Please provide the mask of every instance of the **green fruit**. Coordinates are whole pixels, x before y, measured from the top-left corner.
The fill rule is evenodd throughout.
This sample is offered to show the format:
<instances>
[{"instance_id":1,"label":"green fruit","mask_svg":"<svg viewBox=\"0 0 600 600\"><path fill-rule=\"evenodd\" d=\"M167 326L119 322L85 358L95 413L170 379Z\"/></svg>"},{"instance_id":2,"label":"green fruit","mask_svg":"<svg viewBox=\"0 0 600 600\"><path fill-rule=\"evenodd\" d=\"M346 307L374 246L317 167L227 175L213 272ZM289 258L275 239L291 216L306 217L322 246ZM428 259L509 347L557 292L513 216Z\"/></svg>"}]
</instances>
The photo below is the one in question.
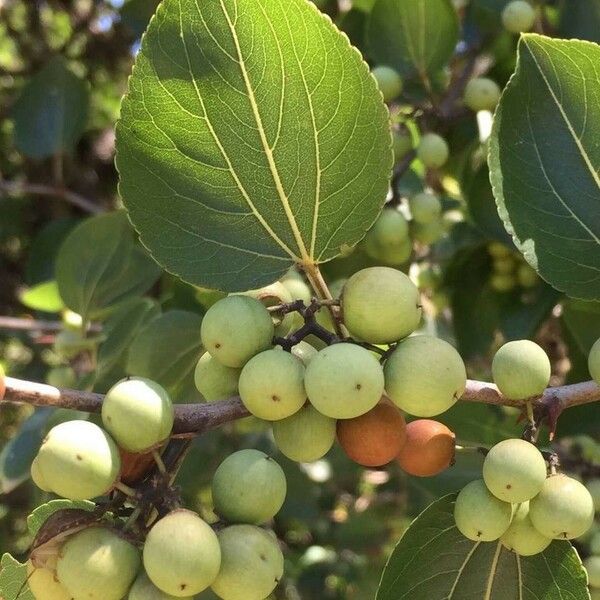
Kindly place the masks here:
<instances>
[{"instance_id":1,"label":"green fruit","mask_svg":"<svg viewBox=\"0 0 600 600\"><path fill-rule=\"evenodd\" d=\"M600 481L599 477L594 479L591 479L587 481L585 485L590 494L591 494L596 512L600 512Z\"/></svg>"},{"instance_id":2,"label":"green fruit","mask_svg":"<svg viewBox=\"0 0 600 600\"><path fill-rule=\"evenodd\" d=\"M207 352L200 357L194 372L195 386L205 399L210 402L231 397L238 393L238 385L241 369L225 366Z\"/></svg>"},{"instance_id":3,"label":"green fruit","mask_svg":"<svg viewBox=\"0 0 600 600\"><path fill-rule=\"evenodd\" d=\"M307 342L302 339L298 344L294 345L291 351L292 355L300 359L304 366L307 366L312 359L318 353L317 349Z\"/></svg>"},{"instance_id":4,"label":"green fruit","mask_svg":"<svg viewBox=\"0 0 600 600\"><path fill-rule=\"evenodd\" d=\"M206 310L214 304L228 295L226 293L219 290L212 289L195 286L195 295L196 299L203 307Z\"/></svg>"},{"instance_id":5,"label":"green fruit","mask_svg":"<svg viewBox=\"0 0 600 600\"><path fill-rule=\"evenodd\" d=\"M293 298L288 288L281 281L277 281L269 285L259 289L244 292L242 295L252 297L260 301L267 308L292 302ZM275 327L275 335L282 337L286 336L290 332L292 328L294 317L294 313L286 313L283 317L270 313Z\"/></svg>"},{"instance_id":6,"label":"green fruit","mask_svg":"<svg viewBox=\"0 0 600 600\"><path fill-rule=\"evenodd\" d=\"M446 228L443 219L437 219L429 223L420 223L414 222L412 225L411 232L414 239L420 243L426 245L431 245L436 243L443 237L446 232Z\"/></svg>"},{"instance_id":7,"label":"green fruit","mask_svg":"<svg viewBox=\"0 0 600 600\"><path fill-rule=\"evenodd\" d=\"M522 0L513 0L506 5L502 13L502 22L506 30L512 33L528 32L534 25L536 17L535 9L526 1Z\"/></svg>"},{"instance_id":8,"label":"green fruit","mask_svg":"<svg viewBox=\"0 0 600 600\"><path fill-rule=\"evenodd\" d=\"M551 366L547 355L540 346L529 340L515 340L505 344L499 349L494 357L492 365L492 372L494 381L503 395L512 400L522 400L541 395L548 385L551 373Z\"/></svg>"},{"instance_id":9,"label":"green fruit","mask_svg":"<svg viewBox=\"0 0 600 600\"><path fill-rule=\"evenodd\" d=\"M402 244L408 237L408 223L400 211L394 208L384 208L373 226L368 233L373 237L376 244L381 248L396 248Z\"/></svg>"},{"instance_id":10,"label":"green fruit","mask_svg":"<svg viewBox=\"0 0 600 600\"><path fill-rule=\"evenodd\" d=\"M503 501L513 503L520 503L529 500L539 493L546 479L547 473L546 464L542 455L534 445L522 439L508 439L500 442L491 448L484 461L483 468L483 478L490 492Z\"/></svg>"},{"instance_id":11,"label":"green fruit","mask_svg":"<svg viewBox=\"0 0 600 600\"><path fill-rule=\"evenodd\" d=\"M46 376L46 384L59 388L74 388L77 384L77 377L75 372L71 366L59 366L50 368Z\"/></svg>"},{"instance_id":12,"label":"green fruit","mask_svg":"<svg viewBox=\"0 0 600 600\"><path fill-rule=\"evenodd\" d=\"M315 408L308 404L297 413L285 419L273 423L273 433L276 444L279 449L286 457L298 462L313 462L323 457L332 448L336 434L336 421L318 412Z\"/></svg>"},{"instance_id":13,"label":"green fruit","mask_svg":"<svg viewBox=\"0 0 600 600\"><path fill-rule=\"evenodd\" d=\"M525 288L531 288L536 286L540 281L540 279L536 271L532 267L525 263L523 263L518 266L517 271L517 280L520 285Z\"/></svg>"},{"instance_id":14,"label":"green fruit","mask_svg":"<svg viewBox=\"0 0 600 600\"><path fill-rule=\"evenodd\" d=\"M590 553L594 555L600 555L600 532L596 531L597 532L593 533L589 541L589 545ZM589 530L593 532L593 528Z\"/></svg>"},{"instance_id":15,"label":"green fruit","mask_svg":"<svg viewBox=\"0 0 600 600\"><path fill-rule=\"evenodd\" d=\"M341 302L344 322L351 334L362 340L377 344L393 342L407 336L418 327L422 313L418 289L403 272L386 267L372 267L358 271L347 280L342 293Z\"/></svg>"},{"instance_id":16,"label":"green fruit","mask_svg":"<svg viewBox=\"0 0 600 600\"><path fill-rule=\"evenodd\" d=\"M119 475L121 465L119 451L115 443L106 432L96 425L87 421L75 420L61 423L50 430L43 442L37 456L37 474L44 485L58 495L73 500L88 499L103 495L112 489Z\"/></svg>"},{"instance_id":17,"label":"green fruit","mask_svg":"<svg viewBox=\"0 0 600 600\"><path fill-rule=\"evenodd\" d=\"M305 368L301 360L292 354L276 349L272 349L260 353L250 360L241 371L239 382L239 391L242 401L247 409L254 415L262 419L274 421L287 417L295 413L304 405L307 396L304 387L304 376Z\"/></svg>"},{"instance_id":18,"label":"green fruit","mask_svg":"<svg viewBox=\"0 0 600 600\"><path fill-rule=\"evenodd\" d=\"M490 287L495 291L501 293L505 293L510 291L514 289L517 282L515 278L512 274L494 274L490 279Z\"/></svg>"},{"instance_id":19,"label":"green fruit","mask_svg":"<svg viewBox=\"0 0 600 600\"><path fill-rule=\"evenodd\" d=\"M512 257L512 250L502 243L493 241L489 243L487 247L488 252L491 256L495 258L499 258Z\"/></svg>"},{"instance_id":20,"label":"green fruit","mask_svg":"<svg viewBox=\"0 0 600 600\"><path fill-rule=\"evenodd\" d=\"M596 383L600 385L600 338L593 344L588 357L588 366L589 372L592 378Z\"/></svg>"},{"instance_id":21,"label":"green fruit","mask_svg":"<svg viewBox=\"0 0 600 600\"><path fill-rule=\"evenodd\" d=\"M218 574L221 562L221 553L218 539L212 528L195 513L183 508L170 513L155 523L147 536L143 551L143 562L145 570L152 583L162 591L178 598L193 596L209 587L213 582Z\"/></svg>"},{"instance_id":22,"label":"green fruit","mask_svg":"<svg viewBox=\"0 0 600 600\"><path fill-rule=\"evenodd\" d=\"M56 568L58 580L75 599L98 600L121 600L127 593L137 573L140 563L140 556L137 548L113 531L103 527L96 526L87 528L69 537L60 550Z\"/></svg>"},{"instance_id":23,"label":"green fruit","mask_svg":"<svg viewBox=\"0 0 600 600\"><path fill-rule=\"evenodd\" d=\"M372 74L375 78L378 86L383 95L385 102L390 102L396 99L402 92L403 84L401 77L397 71L390 67L383 65L372 68Z\"/></svg>"},{"instance_id":24,"label":"green fruit","mask_svg":"<svg viewBox=\"0 0 600 600\"><path fill-rule=\"evenodd\" d=\"M433 266L425 266L420 268L416 277L417 286L421 289L436 289L440 284L442 279L440 271Z\"/></svg>"},{"instance_id":25,"label":"green fruit","mask_svg":"<svg viewBox=\"0 0 600 600\"><path fill-rule=\"evenodd\" d=\"M27 582L29 590L36 600L73 600L71 595L61 583L56 578L56 573L52 570L45 568L36 568L31 561L27 561Z\"/></svg>"},{"instance_id":26,"label":"green fruit","mask_svg":"<svg viewBox=\"0 0 600 600\"><path fill-rule=\"evenodd\" d=\"M324 415L336 419L353 418L366 413L377 404L384 391L384 381L383 372L378 361L368 350L350 343L339 343L322 349L312 360L306 369L305 378L305 386L308 397L315 408Z\"/></svg>"},{"instance_id":27,"label":"green fruit","mask_svg":"<svg viewBox=\"0 0 600 600\"><path fill-rule=\"evenodd\" d=\"M507 531L502 535L500 539L503 545L509 550L523 556L529 556L537 554L546 549L552 541L552 539L544 536L535 529L529 517L529 502L524 502L519 504L515 512L511 523Z\"/></svg>"},{"instance_id":28,"label":"green fruit","mask_svg":"<svg viewBox=\"0 0 600 600\"><path fill-rule=\"evenodd\" d=\"M222 556L221 570L212 585L212 589L222 600L265 600L275 588L283 575L284 565L283 555L274 536L265 530L249 525L234 525L219 531L219 542L221 546Z\"/></svg>"},{"instance_id":29,"label":"green fruit","mask_svg":"<svg viewBox=\"0 0 600 600\"><path fill-rule=\"evenodd\" d=\"M443 340L431 336L419 335L407 339L399 343L386 362L384 370L386 391L391 400L401 409L414 416L428 417L440 414L453 406L462 395L466 386L466 370L461 357L453 347Z\"/></svg>"},{"instance_id":30,"label":"green fruit","mask_svg":"<svg viewBox=\"0 0 600 600\"><path fill-rule=\"evenodd\" d=\"M165 389L157 383L148 379L139 377L132 377L120 381L110 388L105 397L102 406L102 420L105 427L121 448L131 453L143 453L163 443L170 435L174 420L174 409L169 395Z\"/></svg>"},{"instance_id":31,"label":"green fruit","mask_svg":"<svg viewBox=\"0 0 600 600\"><path fill-rule=\"evenodd\" d=\"M310 304L313 294L312 290L305 281L298 277L287 277L281 280L281 282L286 288L293 300L303 300L307 305Z\"/></svg>"},{"instance_id":32,"label":"green fruit","mask_svg":"<svg viewBox=\"0 0 600 600\"><path fill-rule=\"evenodd\" d=\"M500 87L492 79L481 77L470 79L465 88L464 95L464 103L472 110L476 112L483 110L493 111L498 103L501 93Z\"/></svg>"},{"instance_id":33,"label":"green fruit","mask_svg":"<svg viewBox=\"0 0 600 600\"><path fill-rule=\"evenodd\" d=\"M562 474L558 474L547 478L539 494L530 501L529 514L534 527L542 534L547 537L565 539L572 539L584 534L591 527L594 517L594 506L592 497L584 485L574 479Z\"/></svg>"},{"instance_id":34,"label":"green fruit","mask_svg":"<svg viewBox=\"0 0 600 600\"><path fill-rule=\"evenodd\" d=\"M412 251L412 241L408 237L404 240L393 246L382 246L378 244L374 232L369 231L364 239L364 248L366 255L378 262L388 266L397 266L405 264L410 258Z\"/></svg>"},{"instance_id":35,"label":"green fruit","mask_svg":"<svg viewBox=\"0 0 600 600\"><path fill-rule=\"evenodd\" d=\"M587 572L588 578L589 586L595 588L600 588L600 556L590 556L583 561L583 565Z\"/></svg>"},{"instance_id":36,"label":"green fruit","mask_svg":"<svg viewBox=\"0 0 600 600\"><path fill-rule=\"evenodd\" d=\"M422 192L412 196L409 200L409 205L412 216L416 223L424 224L428 224L438 220L442 211L442 206L440 200L435 194L427 192Z\"/></svg>"},{"instance_id":37,"label":"green fruit","mask_svg":"<svg viewBox=\"0 0 600 600\"><path fill-rule=\"evenodd\" d=\"M454 511L456 526L463 535L472 541L487 542L499 539L509 528L512 517L512 505L498 499L489 492L483 480L476 480L466 485L457 496Z\"/></svg>"},{"instance_id":38,"label":"green fruit","mask_svg":"<svg viewBox=\"0 0 600 600\"><path fill-rule=\"evenodd\" d=\"M279 511L286 497L287 487L285 475L279 464L265 453L252 449L247 449L233 453L222 462L214 474L212 485L212 494L215 511L227 521L237 523L258 524L268 521Z\"/></svg>"},{"instance_id":39,"label":"green fruit","mask_svg":"<svg viewBox=\"0 0 600 600\"><path fill-rule=\"evenodd\" d=\"M235 295L226 297L213 305L204 316L201 327L201 339L206 350L215 358L225 366L240 368L251 358L260 352L271 347L274 333L274 325L270 314L261 302L248 296Z\"/></svg>"},{"instance_id":40,"label":"green fruit","mask_svg":"<svg viewBox=\"0 0 600 600\"><path fill-rule=\"evenodd\" d=\"M493 263L493 270L498 274L509 274L513 272L515 268L515 264L514 260L512 256L494 258Z\"/></svg>"},{"instance_id":41,"label":"green fruit","mask_svg":"<svg viewBox=\"0 0 600 600\"><path fill-rule=\"evenodd\" d=\"M36 456L33 461L30 469L31 477L35 485L42 490L46 492L52 492L51 488L44 478L39 466L38 457Z\"/></svg>"},{"instance_id":42,"label":"green fruit","mask_svg":"<svg viewBox=\"0 0 600 600\"><path fill-rule=\"evenodd\" d=\"M449 155L449 148L444 138L434 133L426 133L421 138L417 151L417 156L427 168L438 168L442 166L447 162Z\"/></svg>"},{"instance_id":43,"label":"green fruit","mask_svg":"<svg viewBox=\"0 0 600 600\"><path fill-rule=\"evenodd\" d=\"M398 162L406 156L413 148L412 137L408 131L393 131L393 149L395 162Z\"/></svg>"},{"instance_id":44,"label":"green fruit","mask_svg":"<svg viewBox=\"0 0 600 600\"><path fill-rule=\"evenodd\" d=\"M171 595L164 592L154 585L147 575L143 572L139 574L129 592L126 600L177 600L178 596ZM193 596L185 596L182 600L193 600Z\"/></svg>"}]
</instances>

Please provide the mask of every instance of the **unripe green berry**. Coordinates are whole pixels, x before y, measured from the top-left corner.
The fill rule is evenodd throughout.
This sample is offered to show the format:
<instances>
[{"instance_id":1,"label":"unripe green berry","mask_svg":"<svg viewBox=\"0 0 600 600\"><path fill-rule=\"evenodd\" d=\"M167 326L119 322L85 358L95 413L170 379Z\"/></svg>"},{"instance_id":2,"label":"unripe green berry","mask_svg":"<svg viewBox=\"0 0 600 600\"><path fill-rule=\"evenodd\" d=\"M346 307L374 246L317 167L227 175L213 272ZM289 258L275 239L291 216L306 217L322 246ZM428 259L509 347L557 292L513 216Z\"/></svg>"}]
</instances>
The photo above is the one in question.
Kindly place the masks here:
<instances>
[{"instance_id":1,"label":"unripe green berry","mask_svg":"<svg viewBox=\"0 0 600 600\"><path fill-rule=\"evenodd\" d=\"M403 84L401 77L396 70L388 66L381 65L373 68L372 73L376 80L379 88L383 95L385 102L390 102L396 99L402 92Z\"/></svg>"},{"instance_id":2,"label":"unripe green berry","mask_svg":"<svg viewBox=\"0 0 600 600\"><path fill-rule=\"evenodd\" d=\"M505 293L510 291L514 289L517 282L515 278L512 274L507 274L497 273L490 276L490 287L495 291L499 293Z\"/></svg>"},{"instance_id":3,"label":"unripe green berry","mask_svg":"<svg viewBox=\"0 0 600 600\"><path fill-rule=\"evenodd\" d=\"M205 399L210 402L228 398L238 393L238 386L241 369L225 366L207 352L200 357L194 372L195 386Z\"/></svg>"},{"instance_id":4,"label":"unripe green berry","mask_svg":"<svg viewBox=\"0 0 600 600\"><path fill-rule=\"evenodd\" d=\"M226 366L237 368L243 367L248 360L260 352L271 347L274 333L274 326L270 313L260 301L250 297L238 295L226 297L213 305L206 313L202 321L201 330L202 343L207 351L220 362Z\"/></svg>"},{"instance_id":5,"label":"unripe green berry","mask_svg":"<svg viewBox=\"0 0 600 600\"><path fill-rule=\"evenodd\" d=\"M77 377L73 368L69 366L59 366L50 368L46 376L46 384L59 388L74 388L77 384Z\"/></svg>"},{"instance_id":6,"label":"unripe green berry","mask_svg":"<svg viewBox=\"0 0 600 600\"><path fill-rule=\"evenodd\" d=\"M407 338L399 343L387 360L385 366L385 388L390 399L401 409L414 416L428 417L440 414L453 406L462 395L466 386L466 372L464 364L458 352L449 344L443 340L430 336L420 335Z\"/></svg>"},{"instance_id":7,"label":"unripe green berry","mask_svg":"<svg viewBox=\"0 0 600 600\"><path fill-rule=\"evenodd\" d=\"M336 434L336 421L320 413L312 405L308 404L299 411L285 419L273 423L273 434L277 446L284 455L292 460L299 462L313 462L323 457L332 448Z\"/></svg>"},{"instance_id":8,"label":"unripe green berry","mask_svg":"<svg viewBox=\"0 0 600 600\"><path fill-rule=\"evenodd\" d=\"M529 500L539 493L543 485L547 475L546 463L542 455L534 445L522 439L508 439L500 442L491 448L484 461L483 468L483 478L490 492L503 501L513 503L520 503Z\"/></svg>"},{"instance_id":9,"label":"unripe green berry","mask_svg":"<svg viewBox=\"0 0 600 600\"><path fill-rule=\"evenodd\" d=\"M442 166L447 162L449 155L449 148L444 138L434 133L426 133L421 138L417 151L417 156L427 168L438 168Z\"/></svg>"},{"instance_id":10,"label":"unripe green berry","mask_svg":"<svg viewBox=\"0 0 600 600\"><path fill-rule=\"evenodd\" d=\"M412 252L412 241L408 236L404 240L393 246L381 246L377 241L375 233L371 230L366 235L364 239L364 248L365 252L369 257L382 264L391 267L403 265L409 260Z\"/></svg>"},{"instance_id":11,"label":"unripe green berry","mask_svg":"<svg viewBox=\"0 0 600 600\"><path fill-rule=\"evenodd\" d=\"M419 325L422 313L419 292L408 276L398 270L386 267L372 267L358 271L349 278L344 287L341 298L344 322L351 334L362 340L377 344L393 342L405 337L414 331Z\"/></svg>"},{"instance_id":12,"label":"unripe green berry","mask_svg":"<svg viewBox=\"0 0 600 600\"><path fill-rule=\"evenodd\" d=\"M547 478L539 494L530 501L529 508L529 515L534 526L538 531L547 537L563 539L572 539L583 535L592 525L594 518L594 506L592 497L584 485L574 479L562 474L558 474Z\"/></svg>"},{"instance_id":13,"label":"unripe green berry","mask_svg":"<svg viewBox=\"0 0 600 600\"><path fill-rule=\"evenodd\" d=\"M408 223L402 213L398 210L394 208L384 208L373 226L369 232L373 237L375 242L382 248L393 248L398 246L407 239L409 231Z\"/></svg>"},{"instance_id":14,"label":"unripe green berry","mask_svg":"<svg viewBox=\"0 0 600 600\"><path fill-rule=\"evenodd\" d=\"M71 595L61 583L56 579L56 574L53 570L46 568L35 568L31 560L27 562L27 582L29 590L36 600L73 600Z\"/></svg>"},{"instance_id":15,"label":"unripe green berry","mask_svg":"<svg viewBox=\"0 0 600 600\"><path fill-rule=\"evenodd\" d=\"M588 366L589 372L592 378L596 383L600 385L600 338L593 344L588 357Z\"/></svg>"},{"instance_id":16,"label":"unripe green berry","mask_svg":"<svg viewBox=\"0 0 600 600\"><path fill-rule=\"evenodd\" d=\"M174 409L169 395L164 388L157 383L148 379L139 377L131 377L118 382L107 392L102 405L102 420L105 427L122 449L129 452L138 453L145 452L163 443L170 435L174 420Z\"/></svg>"},{"instance_id":17,"label":"unripe green berry","mask_svg":"<svg viewBox=\"0 0 600 600\"><path fill-rule=\"evenodd\" d=\"M552 539L544 536L535 529L529 517L529 502L522 502L516 509L511 523L507 531L502 535L500 539L503 545L508 549L522 556L531 556L539 553L546 549L552 541Z\"/></svg>"},{"instance_id":18,"label":"unripe green berry","mask_svg":"<svg viewBox=\"0 0 600 600\"><path fill-rule=\"evenodd\" d=\"M312 360L306 369L305 378L305 388L311 403L321 413L334 419L353 418L365 413L375 406L383 394L384 388L383 372L377 359L367 350L357 345L348 343L338 343L323 349Z\"/></svg>"},{"instance_id":19,"label":"unripe green berry","mask_svg":"<svg viewBox=\"0 0 600 600\"><path fill-rule=\"evenodd\" d=\"M494 381L503 395L512 400L522 400L541 395L548 385L551 373L551 366L547 355L540 346L529 340L515 340L505 344L499 349L494 357L492 365L492 372Z\"/></svg>"},{"instance_id":20,"label":"unripe green berry","mask_svg":"<svg viewBox=\"0 0 600 600\"><path fill-rule=\"evenodd\" d=\"M470 80L465 87L464 96L464 102L470 109L476 112L483 110L493 111L499 101L501 93L500 87L492 80L488 78L478 77Z\"/></svg>"},{"instance_id":21,"label":"unripe green berry","mask_svg":"<svg viewBox=\"0 0 600 600\"><path fill-rule=\"evenodd\" d=\"M212 528L195 513L188 510L180 509L170 513L155 523L147 536L143 551L143 562L146 573L154 585L164 592L179 598L193 596L209 587L217 576L221 562L221 551L217 537Z\"/></svg>"},{"instance_id":22,"label":"unripe green berry","mask_svg":"<svg viewBox=\"0 0 600 600\"><path fill-rule=\"evenodd\" d=\"M393 149L395 162L399 162L403 158L413 149L413 144L411 134L407 131L393 131Z\"/></svg>"},{"instance_id":23,"label":"unripe green berry","mask_svg":"<svg viewBox=\"0 0 600 600\"><path fill-rule=\"evenodd\" d=\"M39 466L38 457L36 456L32 462L30 470L31 477L35 485L43 491L47 492L51 492L52 490L50 486L46 481L41 471Z\"/></svg>"},{"instance_id":24,"label":"unripe green berry","mask_svg":"<svg viewBox=\"0 0 600 600\"><path fill-rule=\"evenodd\" d=\"M595 509L596 512L600 512L600 478L595 478L587 481L585 485L592 497Z\"/></svg>"},{"instance_id":25,"label":"unripe green berry","mask_svg":"<svg viewBox=\"0 0 600 600\"><path fill-rule=\"evenodd\" d=\"M414 239L420 243L426 245L430 245L434 244L440 240L446 232L444 221L439 218L427 223L422 223L412 222L411 233Z\"/></svg>"},{"instance_id":26,"label":"unripe green berry","mask_svg":"<svg viewBox=\"0 0 600 600\"><path fill-rule=\"evenodd\" d=\"M87 421L75 420L61 423L50 430L43 442L36 458L38 474L41 482L59 496L73 500L88 499L103 495L112 489L118 477L121 465L118 447L108 434L98 426Z\"/></svg>"},{"instance_id":27,"label":"unripe green berry","mask_svg":"<svg viewBox=\"0 0 600 600\"><path fill-rule=\"evenodd\" d=\"M289 292L293 300L302 299L306 304L310 304L313 293L311 289L303 279L299 276L287 276L281 280L281 282Z\"/></svg>"},{"instance_id":28,"label":"unripe green berry","mask_svg":"<svg viewBox=\"0 0 600 600\"><path fill-rule=\"evenodd\" d=\"M498 499L489 492L483 480L476 480L466 485L458 495L455 505L454 514L456 525L460 532L470 540L480 542L487 542L499 539L508 530L512 517L512 505Z\"/></svg>"},{"instance_id":29,"label":"unripe green berry","mask_svg":"<svg viewBox=\"0 0 600 600\"><path fill-rule=\"evenodd\" d=\"M524 288L532 288L536 286L540 281L539 275L537 273L532 267L525 263L521 263L517 269L517 280L520 285Z\"/></svg>"},{"instance_id":30,"label":"unripe green berry","mask_svg":"<svg viewBox=\"0 0 600 600\"><path fill-rule=\"evenodd\" d=\"M301 360L289 353L276 349L271 349L260 353L251 359L242 370L239 381L239 391L242 401L247 409L254 415L262 419L274 421L288 417L298 411L304 404L307 398L304 386L304 376L305 368Z\"/></svg>"},{"instance_id":31,"label":"unripe green berry","mask_svg":"<svg viewBox=\"0 0 600 600\"><path fill-rule=\"evenodd\" d=\"M416 223L427 224L439 219L442 211L442 206L440 200L435 194L428 192L422 192L410 197L409 202L410 210L413 218Z\"/></svg>"},{"instance_id":32,"label":"unripe green berry","mask_svg":"<svg viewBox=\"0 0 600 600\"><path fill-rule=\"evenodd\" d=\"M600 556L590 556L583 561L583 565L587 572L588 578L589 586L595 588L600 588Z\"/></svg>"},{"instance_id":33,"label":"unripe green berry","mask_svg":"<svg viewBox=\"0 0 600 600\"><path fill-rule=\"evenodd\" d=\"M136 575L140 565L140 556L137 548L113 531L103 527L96 526L87 528L69 537L60 550L56 568L58 580L74 598L90 600L121 600L127 593Z\"/></svg>"},{"instance_id":34,"label":"unripe green berry","mask_svg":"<svg viewBox=\"0 0 600 600\"><path fill-rule=\"evenodd\" d=\"M215 512L228 521L235 523L258 524L268 521L279 511L286 497L287 487L285 475L279 464L265 453L252 449L247 449L233 453L223 461L214 474L212 485L212 494Z\"/></svg>"},{"instance_id":35,"label":"unripe green berry","mask_svg":"<svg viewBox=\"0 0 600 600\"><path fill-rule=\"evenodd\" d=\"M283 575L284 563L283 555L274 536L265 530L249 525L234 525L219 531L219 541L222 553L222 562L220 571L212 586L212 590L223 600L265 600L275 588Z\"/></svg>"},{"instance_id":36,"label":"unripe green berry","mask_svg":"<svg viewBox=\"0 0 600 600\"><path fill-rule=\"evenodd\" d=\"M497 258L503 258L512 256L512 252L510 248L500 242L495 241L489 243L487 247L488 252L492 257Z\"/></svg>"},{"instance_id":37,"label":"unripe green berry","mask_svg":"<svg viewBox=\"0 0 600 600\"><path fill-rule=\"evenodd\" d=\"M182 600L193 600L193 596L178 597L164 592L154 585L145 572L139 574L129 592L126 600L177 600L178 598L182 598Z\"/></svg>"},{"instance_id":38,"label":"unripe green berry","mask_svg":"<svg viewBox=\"0 0 600 600\"><path fill-rule=\"evenodd\" d=\"M244 292L240 295L248 296L257 299L267 308L292 302L293 298L288 288L281 281L277 281L267 286L254 290ZM271 317L274 323L276 336L284 337L291 331L294 319L294 313L287 313L282 317L271 312Z\"/></svg>"},{"instance_id":39,"label":"unripe green berry","mask_svg":"<svg viewBox=\"0 0 600 600\"><path fill-rule=\"evenodd\" d=\"M502 22L505 28L512 33L520 33L529 31L534 25L536 17L535 9L526 0L513 0L506 5L502 13Z\"/></svg>"},{"instance_id":40,"label":"unripe green berry","mask_svg":"<svg viewBox=\"0 0 600 600\"><path fill-rule=\"evenodd\" d=\"M508 274L513 272L515 268L515 262L511 255L506 257L502 257L494 258L493 263L493 269L496 273L501 274Z\"/></svg>"}]
</instances>

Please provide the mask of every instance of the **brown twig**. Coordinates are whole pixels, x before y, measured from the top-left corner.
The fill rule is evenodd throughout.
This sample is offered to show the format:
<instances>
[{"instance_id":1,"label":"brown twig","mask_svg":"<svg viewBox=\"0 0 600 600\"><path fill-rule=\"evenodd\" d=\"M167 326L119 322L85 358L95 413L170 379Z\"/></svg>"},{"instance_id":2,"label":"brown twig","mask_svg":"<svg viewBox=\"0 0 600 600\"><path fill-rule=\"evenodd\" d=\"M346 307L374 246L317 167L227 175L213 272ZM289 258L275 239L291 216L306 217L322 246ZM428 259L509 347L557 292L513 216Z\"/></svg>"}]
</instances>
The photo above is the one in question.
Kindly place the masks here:
<instances>
[{"instance_id":1,"label":"brown twig","mask_svg":"<svg viewBox=\"0 0 600 600\"><path fill-rule=\"evenodd\" d=\"M65 327L64 323L60 321L47 321L28 318L24 318L5 316L0 316L0 329L5 330L15 330L41 332L57 332L63 330ZM95 323L89 326L89 331L97 332L101 331L101 327Z\"/></svg>"}]
</instances>

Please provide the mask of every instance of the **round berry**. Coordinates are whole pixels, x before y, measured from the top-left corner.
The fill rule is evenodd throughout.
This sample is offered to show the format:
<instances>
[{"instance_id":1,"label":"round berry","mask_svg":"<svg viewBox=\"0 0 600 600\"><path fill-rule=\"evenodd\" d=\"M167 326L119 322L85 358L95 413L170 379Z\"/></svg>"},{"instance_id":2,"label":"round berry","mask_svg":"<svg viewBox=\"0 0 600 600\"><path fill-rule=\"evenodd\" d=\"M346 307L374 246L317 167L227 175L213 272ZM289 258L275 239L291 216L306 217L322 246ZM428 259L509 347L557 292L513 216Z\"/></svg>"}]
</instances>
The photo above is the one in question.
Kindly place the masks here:
<instances>
[{"instance_id":1,"label":"round berry","mask_svg":"<svg viewBox=\"0 0 600 600\"><path fill-rule=\"evenodd\" d=\"M503 545L509 550L523 556L529 556L537 554L546 549L553 540L545 536L538 532L532 523L529 517L529 502L522 502L516 509L511 524L506 532L502 535L500 539Z\"/></svg>"},{"instance_id":2,"label":"round berry","mask_svg":"<svg viewBox=\"0 0 600 600\"><path fill-rule=\"evenodd\" d=\"M600 338L593 344L588 357L588 366L589 372L593 380L600 386Z\"/></svg>"},{"instance_id":3,"label":"round berry","mask_svg":"<svg viewBox=\"0 0 600 600\"><path fill-rule=\"evenodd\" d=\"M417 151L417 156L427 168L438 168L442 166L447 162L449 155L449 148L444 138L434 133L426 133L421 138Z\"/></svg>"},{"instance_id":4,"label":"round berry","mask_svg":"<svg viewBox=\"0 0 600 600\"><path fill-rule=\"evenodd\" d=\"M238 386L241 369L226 366L222 364L207 352L200 357L194 372L194 379L196 388L208 402L224 399L228 398L238 393Z\"/></svg>"},{"instance_id":5,"label":"round berry","mask_svg":"<svg viewBox=\"0 0 600 600\"><path fill-rule=\"evenodd\" d=\"M403 84L401 77L396 70L388 66L381 65L373 68L372 73L376 80L379 88L383 95L385 102L390 102L396 99L402 92Z\"/></svg>"},{"instance_id":6,"label":"round berry","mask_svg":"<svg viewBox=\"0 0 600 600\"><path fill-rule=\"evenodd\" d=\"M502 13L502 22L506 30L512 33L520 33L529 31L534 25L536 17L535 9L526 0L513 0L506 5Z\"/></svg>"},{"instance_id":7,"label":"round berry","mask_svg":"<svg viewBox=\"0 0 600 600\"><path fill-rule=\"evenodd\" d=\"M481 77L470 79L465 88L464 95L464 102L470 109L476 112L483 110L493 111L498 103L501 93L500 87L492 79Z\"/></svg>"},{"instance_id":8,"label":"round berry","mask_svg":"<svg viewBox=\"0 0 600 600\"><path fill-rule=\"evenodd\" d=\"M410 197L409 202L410 210L413 218L416 223L425 224L431 223L439 219L442 211L442 206L440 200L435 194L428 192L422 192Z\"/></svg>"}]
</instances>

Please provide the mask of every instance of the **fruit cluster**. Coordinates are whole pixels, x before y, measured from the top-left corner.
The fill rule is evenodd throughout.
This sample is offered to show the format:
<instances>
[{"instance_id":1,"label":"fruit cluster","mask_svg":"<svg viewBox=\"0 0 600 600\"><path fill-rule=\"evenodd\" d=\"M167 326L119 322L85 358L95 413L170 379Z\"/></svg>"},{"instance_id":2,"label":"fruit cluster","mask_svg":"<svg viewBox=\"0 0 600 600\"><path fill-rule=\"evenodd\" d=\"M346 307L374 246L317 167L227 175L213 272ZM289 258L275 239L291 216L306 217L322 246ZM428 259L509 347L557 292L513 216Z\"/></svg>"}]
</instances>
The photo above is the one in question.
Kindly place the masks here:
<instances>
[{"instance_id":1,"label":"fruit cluster","mask_svg":"<svg viewBox=\"0 0 600 600\"><path fill-rule=\"evenodd\" d=\"M521 439L508 439L497 444L488 452L483 465L483 479L471 482L461 490L456 500L454 515L457 528L467 538L476 542L500 540L505 547L519 555L528 556L542 552L555 539L573 539L585 533L592 526L595 511L592 496L583 484L567 475L551 473L548 477L546 462L543 455L533 444Z\"/></svg>"},{"instance_id":2,"label":"fruit cluster","mask_svg":"<svg viewBox=\"0 0 600 600\"><path fill-rule=\"evenodd\" d=\"M490 278L490 285L493 290L501 293L513 291L518 286L525 290L530 289L536 286L540 283L540 279L536 271L528 264L524 260L521 255L511 251L508 247L499 242L491 242L488 246L487 250L492 259L492 274Z\"/></svg>"}]
</instances>

